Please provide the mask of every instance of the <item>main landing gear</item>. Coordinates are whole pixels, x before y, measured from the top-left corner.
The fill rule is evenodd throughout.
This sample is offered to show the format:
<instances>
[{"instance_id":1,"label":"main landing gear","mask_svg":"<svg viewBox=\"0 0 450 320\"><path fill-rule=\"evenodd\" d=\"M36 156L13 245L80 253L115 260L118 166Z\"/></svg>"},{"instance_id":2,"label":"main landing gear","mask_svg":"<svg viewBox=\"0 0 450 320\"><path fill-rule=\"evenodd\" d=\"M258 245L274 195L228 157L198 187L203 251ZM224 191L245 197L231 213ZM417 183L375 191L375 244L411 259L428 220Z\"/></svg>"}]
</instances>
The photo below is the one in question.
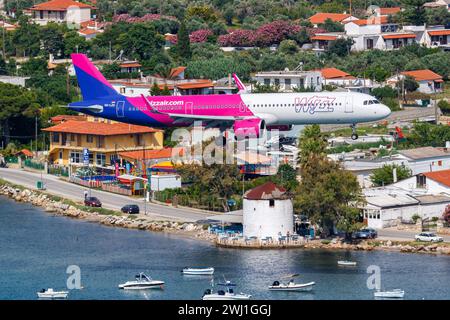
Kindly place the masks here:
<instances>
[{"instance_id":1,"label":"main landing gear","mask_svg":"<svg viewBox=\"0 0 450 320\"><path fill-rule=\"evenodd\" d=\"M359 136L358 135L356 131L356 124L353 124L349 127L351 127L352 131L351 139L353 140L357 140Z\"/></svg>"}]
</instances>

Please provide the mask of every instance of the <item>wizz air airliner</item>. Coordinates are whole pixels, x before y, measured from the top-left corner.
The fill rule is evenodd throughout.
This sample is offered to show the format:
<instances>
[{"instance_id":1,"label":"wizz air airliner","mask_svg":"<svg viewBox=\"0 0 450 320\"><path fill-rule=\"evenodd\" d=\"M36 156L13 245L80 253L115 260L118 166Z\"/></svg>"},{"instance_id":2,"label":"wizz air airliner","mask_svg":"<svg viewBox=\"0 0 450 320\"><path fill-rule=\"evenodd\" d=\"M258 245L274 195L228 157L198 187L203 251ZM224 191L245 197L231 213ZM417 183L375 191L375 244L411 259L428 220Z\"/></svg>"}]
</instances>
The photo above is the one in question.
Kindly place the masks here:
<instances>
[{"instance_id":1,"label":"wizz air airliner","mask_svg":"<svg viewBox=\"0 0 450 320\"><path fill-rule=\"evenodd\" d=\"M349 124L353 130L352 138L357 140L356 127L357 123L377 121L386 118L390 113L390 109L369 95L360 93L342 92L275 93L257 94L248 93L223 95L154 96L129 97L119 94L84 54L72 54L71 56L82 95L84 100L69 104L70 109L87 114L127 123L163 128L168 127L181 127L190 126L196 121L201 121L205 127L218 128L222 131L233 128L236 139L251 137L263 137L267 130L277 129L281 131L288 131L295 125L322 124ZM243 85L236 77L239 90Z\"/></svg>"}]
</instances>

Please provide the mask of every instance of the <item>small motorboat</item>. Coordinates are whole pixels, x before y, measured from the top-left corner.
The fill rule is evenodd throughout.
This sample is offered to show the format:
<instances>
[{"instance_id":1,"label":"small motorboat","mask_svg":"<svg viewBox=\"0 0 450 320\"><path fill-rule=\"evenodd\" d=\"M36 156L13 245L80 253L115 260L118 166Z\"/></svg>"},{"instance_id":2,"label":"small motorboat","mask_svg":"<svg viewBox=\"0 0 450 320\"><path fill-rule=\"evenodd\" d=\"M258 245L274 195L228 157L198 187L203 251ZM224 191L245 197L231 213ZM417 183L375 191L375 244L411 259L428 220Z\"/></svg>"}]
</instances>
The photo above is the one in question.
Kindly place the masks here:
<instances>
[{"instance_id":1,"label":"small motorboat","mask_svg":"<svg viewBox=\"0 0 450 320\"><path fill-rule=\"evenodd\" d=\"M185 275L213 275L214 273L214 269L213 267L205 268L189 268L187 267L183 269L182 272Z\"/></svg>"},{"instance_id":2,"label":"small motorboat","mask_svg":"<svg viewBox=\"0 0 450 320\"><path fill-rule=\"evenodd\" d=\"M341 260L336 263L340 266L356 266L358 262L345 260Z\"/></svg>"},{"instance_id":3,"label":"small motorboat","mask_svg":"<svg viewBox=\"0 0 450 320\"><path fill-rule=\"evenodd\" d=\"M315 282L301 283L295 283L295 282L293 278L300 276L297 274L296 274L280 278L283 279L290 278L289 282L287 283L283 283L279 281L274 281L272 285L270 287L269 285L269 290L274 291L312 291L314 284L315 286Z\"/></svg>"},{"instance_id":4,"label":"small motorboat","mask_svg":"<svg viewBox=\"0 0 450 320\"><path fill-rule=\"evenodd\" d=\"M66 299L68 296L69 291L54 291L53 288L49 288L47 289L42 289L41 291L37 292L38 298L49 299Z\"/></svg>"},{"instance_id":5,"label":"small motorboat","mask_svg":"<svg viewBox=\"0 0 450 320\"><path fill-rule=\"evenodd\" d=\"M383 291L377 290L379 291L374 292L374 297L377 298L403 298L405 293L403 290L399 289L392 289L394 290L387 291Z\"/></svg>"},{"instance_id":6,"label":"small motorboat","mask_svg":"<svg viewBox=\"0 0 450 320\"><path fill-rule=\"evenodd\" d=\"M154 289L163 289L165 282L160 280L154 280L150 277L143 273L139 273L139 274L135 276L136 281L128 281L125 283L118 286L121 289L133 290Z\"/></svg>"},{"instance_id":7,"label":"small motorboat","mask_svg":"<svg viewBox=\"0 0 450 320\"><path fill-rule=\"evenodd\" d=\"M218 286L221 286L225 288L221 290L219 290L215 293L213 293L211 289L209 289L205 290L202 300L250 300L251 296L251 295L243 293L238 293L240 294L235 293L233 288L237 285L230 282L231 281L227 281L224 283L219 283Z\"/></svg>"}]
</instances>

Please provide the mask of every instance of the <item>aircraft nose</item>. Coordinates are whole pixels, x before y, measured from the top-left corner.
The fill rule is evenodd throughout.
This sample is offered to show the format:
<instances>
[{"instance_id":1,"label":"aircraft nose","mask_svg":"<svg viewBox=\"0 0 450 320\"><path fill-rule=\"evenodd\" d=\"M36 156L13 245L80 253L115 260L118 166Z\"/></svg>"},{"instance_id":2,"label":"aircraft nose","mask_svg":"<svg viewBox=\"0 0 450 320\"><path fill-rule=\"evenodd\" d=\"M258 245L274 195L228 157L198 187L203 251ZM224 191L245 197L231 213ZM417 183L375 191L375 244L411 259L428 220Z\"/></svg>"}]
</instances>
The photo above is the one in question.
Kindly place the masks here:
<instances>
[{"instance_id":1,"label":"aircraft nose","mask_svg":"<svg viewBox=\"0 0 450 320\"><path fill-rule=\"evenodd\" d=\"M382 104L376 107L375 114L381 119L383 119L387 117L391 114L391 111L389 107L385 105Z\"/></svg>"}]
</instances>

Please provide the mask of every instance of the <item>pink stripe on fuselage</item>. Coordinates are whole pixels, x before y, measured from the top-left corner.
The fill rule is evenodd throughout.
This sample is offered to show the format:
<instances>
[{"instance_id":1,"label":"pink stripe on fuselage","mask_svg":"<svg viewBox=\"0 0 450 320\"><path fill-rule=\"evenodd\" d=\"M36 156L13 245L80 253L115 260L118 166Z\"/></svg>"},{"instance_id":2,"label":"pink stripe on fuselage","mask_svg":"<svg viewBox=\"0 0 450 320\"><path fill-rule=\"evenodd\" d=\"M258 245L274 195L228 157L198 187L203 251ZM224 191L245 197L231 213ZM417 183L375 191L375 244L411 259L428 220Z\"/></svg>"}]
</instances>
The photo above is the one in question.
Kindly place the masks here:
<instances>
[{"instance_id":1,"label":"pink stripe on fuselage","mask_svg":"<svg viewBox=\"0 0 450 320\"><path fill-rule=\"evenodd\" d=\"M97 80L101 82L105 85L111 88L113 87L111 85L100 72L84 54L71 54L71 57L74 67L77 67L83 71Z\"/></svg>"},{"instance_id":2,"label":"pink stripe on fuselage","mask_svg":"<svg viewBox=\"0 0 450 320\"><path fill-rule=\"evenodd\" d=\"M238 94L231 95L203 95L181 96L151 96L147 97L150 104L157 110L164 113L179 114L186 114L206 116L212 116L250 117L254 115L244 103ZM151 112L151 111L142 97L127 97L128 101L134 106L138 108L143 113L161 123L168 125L172 124L174 120L169 116Z\"/></svg>"}]
</instances>

